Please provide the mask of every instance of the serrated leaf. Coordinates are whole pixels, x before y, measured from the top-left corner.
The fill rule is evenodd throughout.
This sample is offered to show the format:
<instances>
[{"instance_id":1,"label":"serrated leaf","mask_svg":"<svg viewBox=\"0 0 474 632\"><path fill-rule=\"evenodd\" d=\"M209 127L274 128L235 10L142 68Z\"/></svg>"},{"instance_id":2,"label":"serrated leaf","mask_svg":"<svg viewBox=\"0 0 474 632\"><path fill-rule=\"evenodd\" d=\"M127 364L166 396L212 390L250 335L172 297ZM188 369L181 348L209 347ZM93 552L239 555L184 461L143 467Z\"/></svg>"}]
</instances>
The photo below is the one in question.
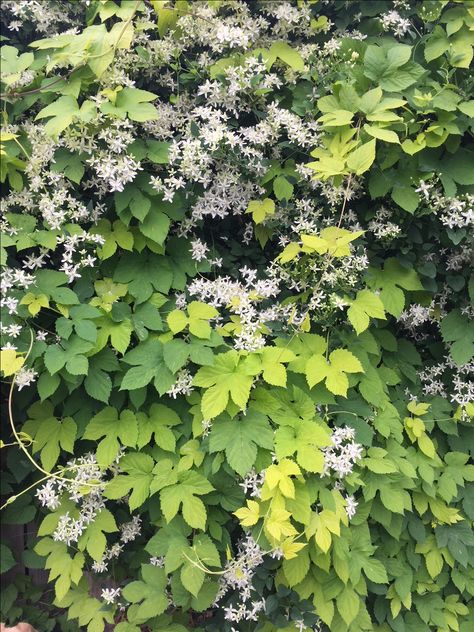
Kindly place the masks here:
<instances>
[{"instance_id":1,"label":"serrated leaf","mask_svg":"<svg viewBox=\"0 0 474 632\"><path fill-rule=\"evenodd\" d=\"M368 290L362 290L358 292L355 300L351 301L350 306L347 312L348 317L355 330L358 335L368 328L370 321L370 317L385 319L385 313L383 304L380 298L376 295Z\"/></svg>"},{"instance_id":2,"label":"serrated leaf","mask_svg":"<svg viewBox=\"0 0 474 632\"><path fill-rule=\"evenodd\" d=\"M183 517L190 526L194 528L205 529L206 518L207 514L204 504L198 497L214 490L213 486L201 475L194 471L186 471L179 474L179 479L177 483L164 487L160 492L160 497L161 507L166 520L169 523L176 515L182 504Z\"/></svg>"},{"instance_id":3,"label":"serrated leaf","mask_svg":"<svg viewBox=\"0 0 474 632\"><path fill-rule=\"evenodd\" d=\"M338 611L345 623L349 626L358 615L361 604L360 599L353 589L346 585L336 598L336 600Z\"/></svg>"},{"instance_id":4,"label":"serrated leaf","mask_svg":"<svg viewBox=\"0 0 474 632\"><path fill-rule=\"evenodd\" d=\"M243 409L247 404L253 380L251 375L259 372L258 366L253 370L240 360L239 355L235 350L216 355L214 365L200 368L194 378L193 384L200 386L207 388L202 398L201 409L205 419L212 419L225 410L230 396L236 405Z\"/></svg>"},{"instance_id":5,"label":"serrated leaf","mask_svg":"<svg viewBox=\"0 0 474 632\"><path fill-rule=\"evenodd\" d=\"M336 349L330 355L328 359L321 355L313 355L307 362L305 371L308 384L311 388L318 383L324 380L326 386L332 393L346 397L349 384L346 374L353 373L364 372L359 360L350 352L344 349Z\"/></svg>"},{"instance_id":6,"label":"serrated leaf","mask_svg":"<svg viewBox=\"0 0 474 632\"><path fill-rule=\"evenodd\" d=\"M347 167L357 175L361 175L367 171L373 163L375 159L375 151L376 143L375 139L363 144L359 147L349 154L347 161Z\"/></svg>"},{"instance_id":7,"label":"serrated leaf","mask_svg":"<svg viewBox=\"0 0 474 632\"><path fill-rule=\"evenodd\" d=\"M388 579L387 572L384 565L380 560L373 558L368 558L364 563L363 569L365 574L369 579L375 583L388 583Z\"/></svg>"},{"instance_id":8,"label":"serrated leaf","mask_svg":"<svg viewBox=\"0 0 474 632\"><path fill-rule=\"evenodd\" d=\"M209 443L210 453L225 450L226 457L229 464L240 476L245 476L254 464L257 456L257 445L270 450L273 446L273 432L265 415L251 410L240 420L215 421L212 426Z\"/></svg>"}]
</instances>

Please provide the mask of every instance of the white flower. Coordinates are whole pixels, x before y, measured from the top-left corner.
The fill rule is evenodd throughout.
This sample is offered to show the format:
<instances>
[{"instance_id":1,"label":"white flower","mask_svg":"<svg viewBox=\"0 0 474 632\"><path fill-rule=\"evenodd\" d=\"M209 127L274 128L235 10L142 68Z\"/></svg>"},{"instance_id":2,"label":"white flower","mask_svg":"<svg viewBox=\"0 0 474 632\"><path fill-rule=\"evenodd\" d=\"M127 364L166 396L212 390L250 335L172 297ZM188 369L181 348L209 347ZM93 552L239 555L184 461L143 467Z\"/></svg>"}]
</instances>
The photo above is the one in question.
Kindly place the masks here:
<instances>
[{"instance_id":1,"label":"white flower","mask_svg":"<svg viewBox=\"0 0 474 632\"><path fill-rule=\"evenodd\" d=\"M166 393L174 399L176 399L179 394L188 395L193 391L192 385L193 381L193 376L187 368L182 368L176 375L176 381Z\"/></svg>"},{"instance_id":2,"label":"white flower","mask_svg":"<svg viewBox=\"0 0 474 632\"><path fill-rule=\"evenodd\" d=\"M136 539L136 538L141 532L141 518L135 515L130 522L122 524L120 527L121 535L120 540L124 543L130 542Z\"/></svg>"},{"instance_id":3,"label":"white flower","mask_svg":"<svg viewBox=\"0 0 474 632\"><path fill-rule=\"evenodd\" d=\"M356 513L356 509L358 505L358 504L355 500L354 496L350 496L348 494L345 498L346 503L345 510L348 517L350 520Z\"/></svg>"},{"instance_id":4,"label":"white flower","mask_svg":"<svg viewBox=\"0 0 474 632\"><path fill-rule=\"evenodd\" d=\"M151 565L159 567L164 567L164 558L162 557L158 557L152 556L154 557L150 557L149 562Z\"/></svg>"},{"instance_id":5,"label":"white flower","mask_svg":"<svg viewBox=\"0 0 474 632\"><path fill-rule=\"evenodd\" d=\"M197 238L191 242L191 250L190 248L192 259L199 262L206 258L206 255L209 250L208 246L204 242Z\"/></svg>"},{"instance_id":6,"label":"white flower","mask_svg":"<svg viewBox=\"0 0 474 632\"><path fill-rule=\"evenodd\" d=\"M121 592L121 588L106 588L101 590L101 597L105 603L110 605L111 604L115 603L116 599L120 596Z\"/></svg>"},{"instance_id":7,"label":"white flower","mask_svg":"<svg viewBox=\"0 0 474 632\"><path fill-rule=\"evenodd\" d=\"M38 374L34 369L30 368L21 367L15 374L15 383L19 391L23 389L24 387L29 385L34 382Z\"/></svg>"}]
</instances>

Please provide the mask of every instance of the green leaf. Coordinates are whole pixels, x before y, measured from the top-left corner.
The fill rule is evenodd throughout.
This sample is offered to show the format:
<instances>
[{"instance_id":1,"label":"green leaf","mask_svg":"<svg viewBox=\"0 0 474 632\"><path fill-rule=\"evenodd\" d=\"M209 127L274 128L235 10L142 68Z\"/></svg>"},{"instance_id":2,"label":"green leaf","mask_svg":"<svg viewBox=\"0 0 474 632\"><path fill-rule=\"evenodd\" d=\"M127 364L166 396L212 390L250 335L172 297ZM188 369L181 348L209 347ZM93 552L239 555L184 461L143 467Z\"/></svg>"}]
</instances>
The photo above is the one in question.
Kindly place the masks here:
<instances>
[{"instance_id":1,"label":"green leaf","mask_svg":"<svg viewBox=\"0 0 474 632\"><path fill-rule=\"evenodd\" d=\"M188 359L190 352L190 345L186 344L183 340L175 339L168 342L163 345L163 358L166 365L174 374L185 365Z\"/></svg>"},{"instance_id":2,"label":"green leaf","mask_svg":"<svg viewBox=\"0 0 474 632\"><path fill-rule=\"evenodd\" d=\"M111 533L119 531L114 518L110 511L104 508L96 516L93 521L88 524L78 541L78 547L82 552L86 549L94 560L100 561L105 551L107 544L107 540L104 533Z\"/></svg>"},{"instance_id":3,"label":"green leaf","mask_svg":"<svg viewBox=\"0 0 474 632\"><path fill-rule=\"evenodd\" d=\"M412 213L417 209L420 201L419 195L413 187L399 185L395 185L392 190L391 195L392 199L402 208L406 211Z\"/></svg>"},{"instance_id":4,"label":"green leaf","mask_svg":"<svg viewBox=\"0 0 474 632\"><path fill-rule=\"evenodd\" d=\"M137 347L129 352L124 356L123 361L128 364L134 365L132 369L129 369L122 379L120 390L132 390L140 388L146 385L153 380L156 389L161 395L170 389L175 381L174 375L166 366L163 355L163 346L161 341L148 339Z\"/></svg>"},{"instance_id":5,"label":"green leaf","mask_svg":"<svg viewBox=\"0 0 474 632\"><path fill-rule=\"evenodd\" d=\"M67 371L73 375L87 375L89 367L88 359L82 355L76 355L71 358L67 361L66 366Z\"/></svg>"},{"instance_id":6,"label":"green leaf","mask_svg":"<svg viewBox=\"0 0 474 632\"><path fill-rule=\"evenodd\" d=\"M471 118L474 118L474 100L469 100L471 101L465 101L458 104L458 108L462 113Z\"/></svg>"},{"instance_id":7,"label":"green leaf","mask_svg":"<svg viewBox=\"0 0 474 632\"><path fill-rule=\"evenodd\" d=\"M184 519L193 528L205 529L206 517L207 515L204 503L197 497L213 491L213 487L206 478L194 471L187 471L179 473L178 483L169 485L160 491L160 497L161 507L166 520L169 523L177 514L181 505Z\"/></svg>"},{"instance_id":8,"label":"green leaf","mask_svg":"<svg viewBox=\"0 0 474 632\"><path fill-rule=\"evenodd\" d=\"M320 448L331 445L331 434L329 429L326 425L307 420L292 421L289 417L286 422L288 424L281 427L275 432L275 452L279 460L285 457L291 456L296 452L296 459L299 465L309 472L320 473L324 470L324 456Z\"/></svg>"},{"instance_id":9,"label":"green leaf","mask_svg":"<svg viewBox=\"0 0 474 632\"><path fill-rule=\"evenodd\" d=\"M369 125L364 125L364 130L370 135L377 139L385 141L390 143L394 143L399 144L399 138L396 132L386 129Z\"/></svg>"},{"instance_id":10,"label":"green leaf","mask_svg":"<svg viewBox=\"0 0 474 632\"><path fill-rule=\"evenodd\" d=\"M164 213L157 211L152 208L150 212L148 212L144 220L139 225L139 229L141 233L155 242L162 245L168 233L170 225L170 220Z\"/></svg>"},{"instance_id":11,"label":"green leaf","mask_svg":"<svg viewBox=\"0 0 474 632\"><path fill-rule=\"evenodd\" d=\"M301 582L306 576L310 567L310 561L308 547L306 547L298 552L297 556L291 559L285 559L282 565L284 574L290 587L295 586Z\"/></svg>"},{"instance_id":12,"label":"green leaf","mask_svg":"<svg viewBox=\"0 0 474 632\"><path fill-rule=\"evenodd\" d=\"M375 558L368 558L364 563L363 568L364 572L368 578L375 583L381 584L382 583L388 583L388 578L387 573L385 567L381 561Z\"/></svg>"},{"instance_id":13,"label":"green leaf","mask_svg":"<svg viewBox=\"0 0 474 632\"><path fill-rule=\"evenodd\" d=\"M474 357L474 321L470 320L467 316L463 316L459 309L455 309L448 313L443 319L440 326L442 338L449 346L451 356L457 365L466 364Z\"/></svg>"},{"instance_id":14,"label":"green leaf","mask_svg":"<svg viewBox=\"0 0 474 632\"><path fill-rule=\"evenodd\" d=\"M438 25L437 24L429 36L426 43L424 51L425 61L430 62L439 57L444 53L448 51L450 46L448 38L443 28Z\"/></svg>"},{"instance_id":15,"label":"green leaf","mask_svg":"<svg viewBox=\"0 0 474 632\"><path fill-rule=\"evenodd\" d=\"M51 171L58 173L62 173L70 180L78 184L81 180L85 172L85 168L79 155L64 149L58 149L55 153L54 158L54 162L51 166Z\"/></svg>"},{"instance_id":16,"label":"green leaf","mask_svg":"<svg viewBox=\"0 0 474 632\"><path fill-rule=\"evenodd\" d=\"M357 616L361 605L359 596L349 586L345 586L336 598L336 600L338 611L345 623L349 626Z\"/></svg>"},{"instance_id":17,"label":"green leaf","mask_svg":"<svg viewBox=\"0 0 474 632\"><path fill-rule=\"evenodd\" d=\"M43 401L52 395L57 389L61 381L59 375L51 375L47 372L43 372L38 379L37 385L38 393L40 396L41 401Z\"/></svg>"},{"instance_id":18,"label":"green leaf","mask_svg":"<svg viewBox=\"0 0 474 632\"><path fill-rule=\"evenodd\" d=\"M102 104L100 108L103 113L112 115L124 119L127 115L132 121L143 122L158 119L158 114L156 108L149 103L157 98L153 93L144 90L133 88L124 88L117 93L115 104L108 102Z\"/></svg>"},{"instance_id":19,"label":"green leaf","mask_svg":"<svg viewBox=\"0 0 474 632\"><path fill-rule=\"evenodd\" d=\"M282 347L265 347L258 351L261 361L261 366L263 373L263 378L268 384L285 387L286 386L287 376L286 369L283 363L291 362L297 358L291 349L286 349Z\"/></svg>"},{"instance_id":20,"label":"green leaf","mask_svg":"<svg viewBox=\"0 0 474 632\"><path fill-rule=\"evenodd\" d=\"M360 175L367 171L373 163L375 159L375 151L376 143L375 139L363 144L359 147L349 154L347 161L347 167L357 175Z\"/></svg>"},{"instance_id":21,"label":"green leaf","mask_svg":"<svg viewBox=\"0 0 474 632\"><path fill-rule=\"evenodd\" d=\"M292 184L283 176L279 176L273 180L273 189L276 196L278 200L287 200L291 198L293 194L294 188Z\"/></svg>"},{"instance_id":22,"label":"green leaf","mask_svg":"<svg viewBox=\"0 0 474 632\"><path fill-rule=\"evenodd\" d=\"M150 443L152 435L154 435L155 443L164 450L174 452L176 444L175 436L170 427L178 425L182 422L176 412L162 404L152 404L148 416L141 412L137 414L137 418L139 430L138 433L137 446L141 448Z\"/></svg>"},{"instance_id":23,"label":"green leaf","mask_svg":"<svg viewBox=\"0 0 474 632\"><path fill-rule=\"evenodd\" d=\"M474 185L474 152L468 150L463 148L459 148L454 155L446 157L442 164L442 171L447 174L456 182L462 185Z\"/></svg>"},{"instance_id":24,"label":"green leaf","mask_svg":"<svg viewBox=\"0 0 474 632\"><path fill-rule=\"evenodd\" d=\"M170 143L168 142L152 140L147 140L147 157L153 162L159 164L167 164L169 161L169 153Z\"/></svg>"},{"instance_id":25,"label":"green leaf","mask_svg":"<svg viewBox=\"0 0 474 632\"><path fill-rule=\"evenodd\" d=\"M112 387L112 381L109 375L104 371L91 363L89 366L89 370L84 382L84 387L88 395L101 402L108 403Z\"/></svg>"},{"instance_id":26,"label":"green leaf","mask_svg":"<svg viewBox=\"0 0 474 632\"><path fill-rule=\"evenodd\" d=\"M356 299L350 302L350 306L347 312L348 317L355 330L358 335L368 328L370 321L370 317L385 319L385 313L383 304L378 296L368 290L362 290L357 293Z\"/></svg>"},{"instance_id":27,"label":"green leaf","mask_svg":"<svg viewBox=\"0 0 474 632\"><path fill-rule=\"evenodd\" d=\"M405 268L399 263L397 259L390 258L385 261L383 270L372 267L368 268L367 282L370 288L374 290L380 290L379 296L387 312L398 318L405 305L405 295L403 290L414 291L423 290L423 286L420 281L417 272L411 268Z\"/></svg>"},{"instance_id":28,"label":"green leaf","mask_svg":"<svg viewBox=\"0 0 474 632\"><path fill-rule=\"evenodd\" d=\"M273 449L273 432L265 415L251 410L239 420L215 421L212 426L209 443L209 452L225 451L228 463L240 476L245 476L254 464L257 456L257 445L269 450Z\"/></svg>"},{"instance_id":29,"label":"green leaf","mask_svg":"<svg viewBox=\"0 0 474 632\"><path fill-rule=\"evenodd\" d=\"M324 127L335 127L344 126L350 124L355 114L352 111L339 109L335 109L320 117L318 121L322 123Z\"/></svg>"},{"instance_id":30,"label":"green leaf","mask_svg":"<svg viewBox=\"0 0 474 632\"><path fill-rule=\"evenodd\" d=\"M200 368L194 378L193 384L207 388L202 398L201 409L205 419L212 419L225 410L230 397L239 408L244 409L248 400L253 380L251 375L259 372L259 367L252 368L242 362L237 351L231 351L216 355L214 365Z\"/></svg>"},{"instance_id":31,"label":"green leaf","mask_svg":"<svg viewBox=\"0 0 474 632\"><path fill-rule=\"evenodd\" d=\"M107 498L114 499L118 499L124 496L131 490L130 496L128 500L129 506L132 511L142 505L150 495L150 486L153 479L153 470L155 463L149 455L142 453L134 452L129 452L121 459L120 464L121 469L124 473L116 476L109 482L105 490L104 494Z\"/></svg>"},{"instance_id":32,"label":"green leaf","mask_svg":"<svg viewBox=\"0 0 474 632\"><path fill-rule=\"evenodd\" d=\"M300 54L285 41L277 41L272 44L269 51L270 58L278 58L295 70L301 72L304 70L304 61Z\"/></svg>"},{"instance_id":33,"label":"green leaf","mask_svg":"<svg viewBox=\"0 0 474 632\"><path fill-rule=\"evenodd\" d=\"M45 125L45 132L51 136L56 136L70 125L75 117L79 112L79 108L77 100L70 96L61 96L54 102L44 108L37 114L36 119L51 118Z\"/></svg>"},{"instance_id":34,"label":"green leaf","mask_svg":"<svg viewBox=\"0 0 474 632\"><path fill-rule=\"evenodd\" d=\"M52 345L47 348L45 353L44 358L45 365L51 375L53 375L63 368L66 363L67 359L67 355L62 348L58 345Z\"/></svg>"},{"instance_id":35,"label":"green leaf","mask_svg":"<svg viewBox=\"0 0 474 632\"><path fill-rule=\"evenodd\" d=\"M167 579L164 569L148 564L142 564L142 580L129 583L123 589L122 593L124 598L130 602L140 604L136 612L137 619L149 620L163 613L168 608L168 601L165 591Z\"/></svg>"},{"instance_id":36,"label":"green leaf","mask_svg":"<svg viewBox=\"0 0 474 632\"><path fill-rule=\"evenodd\" d=\"M4 544L0 544L0 573L4 573L14 567L17 563L13 556L12 551Z\"/></svg>"},{"instance_id":37,"label":"green leaf","mask_svg":"<svg viewBox=\"0 0 474 632\"><path fill-rule=\"evenodd\" d=\"M180 577L184 587L192 594L195 596L197 596L204 582L205 574L203 570L197 566L191 564L187 564L182 567Z\"/></svg>"},{"instance_id":38,"label":"green leaf","mask_svg":"<svg viewBox=\"0 0 474 632\"><path fill-rule=\"evenodd\" d=\"M62 599L69 590L72 584L78 584L83 575L82 571L85 560L84 555L80 552L76 553L73 558L68 554L67 545L63 542L57 542L49 538L42 538L35 547L35 551L40 555L46 557L45 568L49 570L49 582L56 579L55 588L56 596L58 600Z\"/></svg>"},{"instance_id":39,"label":"green leaf","mask_svg":"<svg viewBox=\"0 0 474 632\"><path fill-rule=\"evenodd\" d=\"M138 430L136 417L132 411L128 410L123 410L119 416L117 410L112 407L106 407L93 417L88 424L83 436L84 439L96 440L104 437L99 443L97 447L97 460L102 465L110 465L116 457L120 449L119 438L123 446L133 447L137 444Z\"/></svg>"},{"instance_id":40,"label":"green leaf","mask_svg":"<svg viewBox=\"0 0 474 632\"><path fill-rule=\"evenodd\" d=\"M49 402L40 403L38 402L28 409L29 419L24 425L22 431L34 438L33 453L40 452L41 460L43 467L50 472L59 459L60 449L73 454L74 444L77 432L77 426L74 420L70 416L60 420L53 416L53 408Z\"/></svg>"},{"instance_id":41,"label":"green leaf","mask_svg":"<svg viewBox=\"0 0 474 632\"><path fill-rule=\"evenodd\" d=\"M346 374L353 373L364 372L359 360L350 352L344 349L336 349L330 355L328 360L322 355L313 355L307 362L305 371L308 384L311 389L316 384L324 380L326 386L332 393L346 397L349 384Z\"/></svg>"},{"instance_id":42,"label":"green leaf","mask_svg":"<svg viewBox=\"0 0 474 632\"><path fill-rule=\"evenodd\" d=\"M375 82L384 90L391 92L397 92L406 89L414 83L424 74L425 70L418 64L409 60L411 55L411 47L401 44L396 44L387 50L377 45L369 45L366 50L364 58L364 75Z\"/></svg>"},{"instance_id":43,"label":"green leaf","mask_svg":"<svg viewBox=\"0 0 474 632\"><path fill-rule=\"evenodd\" d=\"M275 212L275 203L270 198L266 198L260 201L255 200L249 202L246 213L251 213L253 219L256 224L262 223L267 217L272 216Z\"/></svg>"}]
</instances>

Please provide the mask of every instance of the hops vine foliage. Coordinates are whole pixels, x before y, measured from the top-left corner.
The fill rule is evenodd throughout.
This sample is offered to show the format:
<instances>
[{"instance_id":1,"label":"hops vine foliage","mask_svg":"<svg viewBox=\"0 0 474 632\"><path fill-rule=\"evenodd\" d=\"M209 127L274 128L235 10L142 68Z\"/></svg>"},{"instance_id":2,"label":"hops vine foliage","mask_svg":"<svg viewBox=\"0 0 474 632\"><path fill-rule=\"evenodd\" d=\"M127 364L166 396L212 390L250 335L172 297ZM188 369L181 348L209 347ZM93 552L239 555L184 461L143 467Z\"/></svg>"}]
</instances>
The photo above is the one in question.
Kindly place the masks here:
<instances>
[{"instance_id":1,"label":"hops vine foliage","mask_svg":"<svg viewBox=\"0 0 474 632\"><path fill-rule=\"evenodd\" d=\"M473 629L474 473L472 464L474 281L471 273L474 175L472 75L474 9L468 0L293 1L187 0L3 0L1 62L2 299L1 362L6 415L2 430L4 523L29 526L23 552L2 543L2 573L8 571L1 607L1 621L29 620L38 630L256 632L319 630L331 632L467 632ZM46 568L50 585L38 588L21 569Z\"/></svg>"}]
</instances>

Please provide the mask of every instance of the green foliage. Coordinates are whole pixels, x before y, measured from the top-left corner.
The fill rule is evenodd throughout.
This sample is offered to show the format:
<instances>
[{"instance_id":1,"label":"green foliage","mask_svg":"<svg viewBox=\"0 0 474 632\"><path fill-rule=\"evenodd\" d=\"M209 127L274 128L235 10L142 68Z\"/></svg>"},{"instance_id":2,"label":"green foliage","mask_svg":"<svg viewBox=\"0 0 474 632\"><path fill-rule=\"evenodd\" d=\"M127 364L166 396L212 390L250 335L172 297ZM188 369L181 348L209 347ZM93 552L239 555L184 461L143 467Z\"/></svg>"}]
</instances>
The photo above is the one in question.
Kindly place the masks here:
<instances>
[{"instance_id":1,"label":"green foliage","mask_svg":"<svg viewBox=\"0 0 474 632\"><path fill-rule=\"evenodd\" d=\"M474 12L471 2L439 0L408 3L293 0L277 3L97 0L86 3L48 2L40 9L13 0L0 8L8 26L1 50L2 119L0 180L4 186L1 255L6 291L2 304L2 385L7 421L2 428L4 521L28 533L22 553L3 542L1 573L9 572L1 603L1 621L27 620L44 631L133 632L325 631L330 632L467 632L473 628L474 472L472 460L472 364L474 344L471 211L474 182L472 61ZM49 587L36 587L22 568L48 570Z\"/></svg>"}]
</instances>

